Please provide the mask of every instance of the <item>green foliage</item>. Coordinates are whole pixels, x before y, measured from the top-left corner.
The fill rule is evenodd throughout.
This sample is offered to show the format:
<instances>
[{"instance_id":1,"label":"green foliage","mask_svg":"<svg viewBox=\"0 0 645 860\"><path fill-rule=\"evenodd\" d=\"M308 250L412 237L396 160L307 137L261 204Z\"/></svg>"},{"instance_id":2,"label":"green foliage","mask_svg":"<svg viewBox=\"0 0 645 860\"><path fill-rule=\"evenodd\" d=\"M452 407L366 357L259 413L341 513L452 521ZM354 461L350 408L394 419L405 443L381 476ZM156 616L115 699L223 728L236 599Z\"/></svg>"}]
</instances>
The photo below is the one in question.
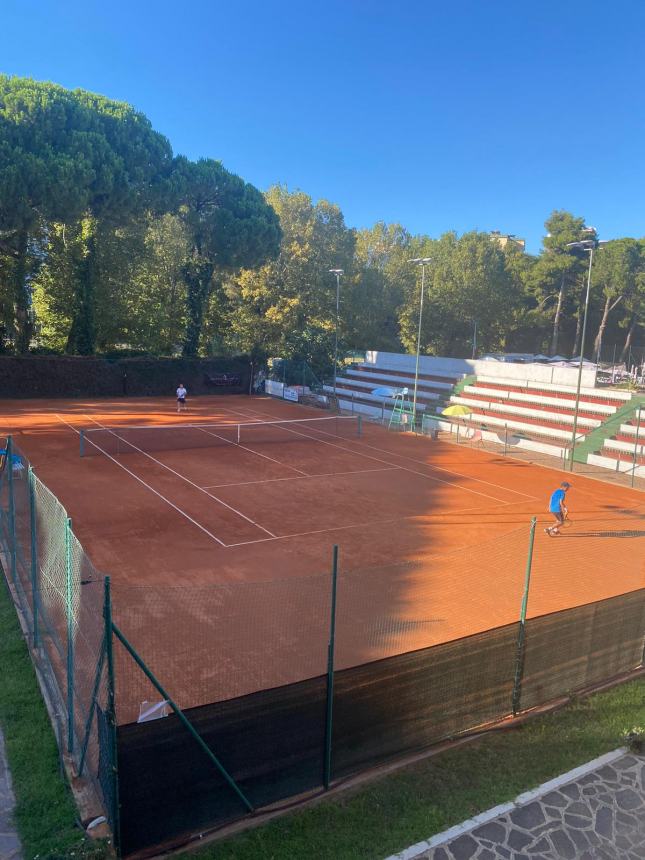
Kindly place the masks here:
<instances>
[{"instance_id":1,"label":"green foliage","mask_svg":"<svg viewBox=\"0 0 645 860\"><path fill-rule=\"evenodd\" d=\"M341 210L324 200L314 204L308 195L276 186L267 193L266 200L279 217L283 235L280 252L276 259L255 270L247 269L225 282L225 289L229 304L229 335L241 351L258 356L278 355L287 358L305 359L320 369L330 366L333 353L335 322L336 280L328 269L342 267L341 301L346 308L347 295L344 285L352 276L355 234L345 226ZM342 344L347 337L347 317L343 309L343 329L339 335Z\"/></svg>"},{"instance_id":2,"label":"green foliage","mask_svg":"<svg viewBox=\"0 0 645 860\"><path fill-rule=\"evenodd\" d=\"M183 351L186 356L196 355L201 337L205 309L214 287L214 276L235 269L255 267L278 255L281 236L280 225L276 214L257 189L228 171L218 162L206 159L193 163L182 157L176 159L171 183L177 200L177 212L185 227L190 252L183 266L183 275L186 288L187 322Z\"/></svg>"},{"instance_id":3,"label":"green foliage","mask_svg":"<svg viewBox=\"0 0 645 860\"><path fill-rule=\"evenodd\" d=\"M153 129L148 119L129 105L87 92L0 74L0 351L52 350L83 354L129 349L155 354L231 354L248 352L257 357L277 355L311 362L320 373L331 369L336 331L336 282L328 269L343 268L338 329L340 355L349 349L416 350L421 274L408 260L430 255L421 345L424 352L471 356L476 319L479 349L578 353L580 345L588 257L571 253L567 243L595 235L580 217L558 209L547 218L543 251L534 257L480 232L412 237L403 225L380 222L359 232L348 228L338 205L277 186L265 195L214 160L173 157L169 142ZM623 360L642 341L645 312L645 240L620 239L595 254L588 331L595 334L596 354L611 347Z\"/></svg>"},{"instance_id":4,"label":"green foliage","mask_svg":"<svg viewBox=\"0 0 645 860\"><path fill-rule=\"evenodd\" d=\"M507 264L507 255L488 233L470 232L459 237L454 233L447 233L437 240L425 242L418 256L429 256L431 261L426 268L425 299L421 343L422 351L439 355L468 355L472 348L473 328L476 319L478 328L478 342L482 350L496 350L504 347L508 319L519 305L522 297L518 282L512 275ZM416 277L401 310L401 335L403 343L410 352L416 351L420 300L421 272L416 272Z\"/></svg>"}]
</instances>

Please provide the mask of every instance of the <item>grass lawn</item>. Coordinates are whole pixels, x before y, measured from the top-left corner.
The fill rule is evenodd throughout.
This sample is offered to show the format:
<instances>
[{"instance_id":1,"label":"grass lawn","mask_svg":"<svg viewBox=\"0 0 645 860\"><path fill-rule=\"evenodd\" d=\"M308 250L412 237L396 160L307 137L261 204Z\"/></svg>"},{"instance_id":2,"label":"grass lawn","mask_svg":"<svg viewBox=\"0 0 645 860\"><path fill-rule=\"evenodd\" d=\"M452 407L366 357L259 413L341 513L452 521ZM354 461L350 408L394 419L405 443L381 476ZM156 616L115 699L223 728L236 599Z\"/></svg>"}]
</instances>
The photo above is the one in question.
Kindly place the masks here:
<instances>
[{"instance_id":1,"label":"grass lawn","mask_svg":"<svg viewBox=\"0 0 645 860\"><path fill-rule=\"evenodd\" d=\"M635 725L645 725L645 680L638 680L576 702L558 712L534 720L512 731L491 733L475 742L382 777L366 786L347 791L316 806L296 812L238 836L183 855L208 860L377 860L409 846L620 745L622 733ZM75 825L76 812L69 788L60 775L55 741L5 582L0 585L0 723L4 732L17 801L16 818L26 859L107 857L105 848L84 838L83 832Z\"/></svg>"},{"instance_id":2,"label":"grass lawn","mask_svg":"<svg viewBox=\"0 0 645 860\"><path fill-rule=\"evenodd\" d=\"M68 784L61 776L55 739L3 574L0 569L0 702L0 724L4 734L16 801L15 817L26 860L50 858L101 858L107 856L104 847L85 838L83 831L76 824L76 809Z\"/></svg>"},{"instance_id":3,"label":"grass lawn","mask_svg":"<svg viewBox=\"0 0 645 860\"><path fill-rule=\"evenodd\" d=\"M466 746L441 754L313 807L275 820L257 829L182 856L210 860L356 860L378 860L426 838L561 774L621 745L621 733L637 725L645 725L645 680L638 680L576 702L561 711L535 719L512 731L492 733Z\"/></svg>"}]
</instances>

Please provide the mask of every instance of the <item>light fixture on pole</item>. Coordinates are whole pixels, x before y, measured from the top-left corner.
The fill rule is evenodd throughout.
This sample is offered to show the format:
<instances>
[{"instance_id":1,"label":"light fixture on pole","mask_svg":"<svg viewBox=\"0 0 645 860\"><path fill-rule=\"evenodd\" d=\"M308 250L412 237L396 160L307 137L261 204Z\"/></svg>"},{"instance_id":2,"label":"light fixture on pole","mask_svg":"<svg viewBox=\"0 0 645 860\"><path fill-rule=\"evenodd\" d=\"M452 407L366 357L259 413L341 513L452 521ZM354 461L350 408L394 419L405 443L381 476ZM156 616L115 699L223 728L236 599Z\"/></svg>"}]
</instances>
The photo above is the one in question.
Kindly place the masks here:
<instances>
[{"instance_id":1,"label":"light fixture on pole","mask_svg":"<svg viewBox=\"0 0 645 860\"><path fill-rule=\"evenodd\" d=\"M420 348L422 324L425 284L425 268L430 263L432 258L428 257L414 258L407 261L416 265L421 266L422 272L421 288L417 345L414 385L413 406L413 424L416 429L417 398L420 354Z\"/></svg>"},{"instance_id":2,"label":"light fixture on pole","mask_svg":"<svg viewBox=\"0 0 645 860\"><path fill-rule=\"evenodd\" d=\"M567 243L567 247L578 251L582 251L589 254L589 263L587 283L581 339L581 347L576 394L570 456L570 471L573 471L574 453L576 438L579 408L586 331L588 310L590 294L591 278L593 259L593 254L596 249L606 243L598 241L595 237L575 242ZM596 232L594 227L588 227L583 231L595 234Z\"/></svg>"},{"instance_id":3,"label":"light fixture on pole","mask_svg":"<svg viewBox=\"0 0 645 860\"><path fill-rule=\"evenodd\" d=\"M328 271L336 276L336 311L335 334L334 365L333 390L334 396L336 395L337 375L338 336L339 322L340 290L340 276L344 274L344 270L339 268L337 269L331 269Z\"/></svg>"}]
</instances>

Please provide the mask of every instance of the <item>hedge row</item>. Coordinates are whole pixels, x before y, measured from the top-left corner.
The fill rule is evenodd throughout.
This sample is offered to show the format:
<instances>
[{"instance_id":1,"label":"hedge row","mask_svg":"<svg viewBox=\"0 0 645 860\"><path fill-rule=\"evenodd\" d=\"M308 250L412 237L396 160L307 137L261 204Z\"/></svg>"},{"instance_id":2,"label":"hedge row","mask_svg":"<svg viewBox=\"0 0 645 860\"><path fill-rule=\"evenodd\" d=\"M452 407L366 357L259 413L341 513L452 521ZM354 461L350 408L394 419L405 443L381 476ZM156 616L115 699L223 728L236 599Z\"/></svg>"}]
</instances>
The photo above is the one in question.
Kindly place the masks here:
<instances>
[{"instance_id":1,"label":"hedge row","mask_svg":"<svg viewBox=\"0 0 645 860\"><path fill-rule=\"evenodd\" d=\"M0 356L0 396L4 398L125 396L172 395L181 381L191 394L218 393L245 393L249 391L251 364L246 357L197 359L177 358L125 358L113 360L97 357L55 356ZM235 384L212 384L222 382L222 373L237 377Z\"/></svg>"}]
</instances>

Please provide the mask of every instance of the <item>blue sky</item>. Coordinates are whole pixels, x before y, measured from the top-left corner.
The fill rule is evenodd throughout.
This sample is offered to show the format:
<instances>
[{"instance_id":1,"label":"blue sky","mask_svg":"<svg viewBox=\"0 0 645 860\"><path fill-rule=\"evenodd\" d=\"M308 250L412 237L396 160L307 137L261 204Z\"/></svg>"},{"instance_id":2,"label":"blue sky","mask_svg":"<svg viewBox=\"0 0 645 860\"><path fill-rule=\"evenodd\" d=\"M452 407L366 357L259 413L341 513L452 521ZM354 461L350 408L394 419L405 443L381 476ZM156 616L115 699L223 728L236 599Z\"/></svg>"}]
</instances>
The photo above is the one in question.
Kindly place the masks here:
<instances>
[{"instance_id":1,"label":"blue sky","mask_svg":"<svg viewBox=\"0 0 645 860\"><path fill-rule=\"evenodd\" d=\"M137 106L171 142L175 152L221 159L226 167L263 189L276 182L340 204L349 225L363 228L379 220L398 221L414 233L497 229L525 237L532 252L539 249L545 217L556 207L584 216L605 238L645 235L645 109L645 4L641 0L506 2L415 0L400 3L356 0L301 2L122 0L4 0L1 12L0 71L96 91Z\"/></svg>"}]
</instances>

